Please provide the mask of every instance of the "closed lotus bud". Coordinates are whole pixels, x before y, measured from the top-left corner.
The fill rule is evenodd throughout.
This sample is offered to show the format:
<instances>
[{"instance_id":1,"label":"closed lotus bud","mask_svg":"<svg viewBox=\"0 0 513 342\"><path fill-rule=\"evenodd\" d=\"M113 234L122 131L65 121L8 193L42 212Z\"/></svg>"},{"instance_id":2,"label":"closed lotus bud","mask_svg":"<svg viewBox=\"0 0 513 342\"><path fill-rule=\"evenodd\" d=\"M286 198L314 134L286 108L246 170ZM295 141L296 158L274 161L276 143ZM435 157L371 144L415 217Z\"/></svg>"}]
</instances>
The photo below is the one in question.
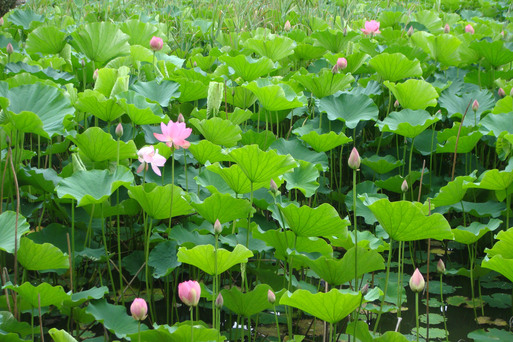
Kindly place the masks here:
<instances>
[{"instance_id":1,"label":"closed lotus bud","mask_svg":"<svg viewBox=\"0 0 513 342\"><path fill-rule=\"evenodd\" d=\"M217 218L214 224L214 230L215 234L220 234L222 231L222 226L219 220Z\"/></svg>"},{"instance_id":2,"label":"closed lotus bud","mask_svg":"<svg viewBox=\"0 0 513 342\"><path fill-rule=\"evenodd\" d=\"M86 64L85 59L81 59L81 61L80 62L82 67L85 67Z\"/></svg>"},{"instance_id":3,"label":"closed lotus bud","mask_svg":"<svg viewBox=\"0 0 513 342\"><path fill-rule=\"evenodd\" d=\"M366 295L369 289L369 283L367 283L362 287L361 291L362 295Z\"/></svg>"},{"instance_id":4,"label":"closed lotus bud","mask_svg":"<svg viewBox=\"0 0 513 342\"><path fill-rule=\"evenodd\" d=\"M13 47L11 43L8 43L6 47L6 53L10 55L13 53Z\"/></svg>"},{"instance_id":5,"label":"closed lotus bud","mask_svg":"<svg viewBox=\"0 0 513 342\"><path fill-rule=\"evenodd\" d=\"M441 260L443 259L439 259L438 263L437 264L437 271L440 273L444 274L446 269L445 266L444 262Z\"/></svg>"},{"instance_id":6,"label":"closed lotus bud","mask_svg":"<svg viewBox=\"0 0 513 342\"><path fill-rule=\"evenodd\" d=\"M97 80L99 76L99 72L97 68L93 73L93 80L95 81Z\"/></svg>"},{"instance_id":7,"label":"closed lotus bud","mask_svg":"<svg viewBox=\"0 0 513 342\"><path fill-rule=\"evenodd\" d=\"M414 30L412 26L410 26L407 32L407 34L410 38L414 32Z\"/></svg>"},{"instance_id":8,"label":"closed lotus bud","mask_svg":"<svg viewBox=\"0 0 513 342\"><path fill-rule=\"evenodd\" d=\"M179 123L183 123L185 122L184 115L183 117L182 113L180 113L177 118L177 122Z\"/></svg>"},{"instance_id":9,"label":"closed lotus bud","mask_svg":"<svg viewBox=\"0 0 513 342\"><path fill-rule=\"evenodd\" d=\"M501 31L500 35L501 33L501 38L504 39L505 37L505 33L506 32L502 31Z\"/></svg>"},{"instance_id":10,"label":"closed lotus bud","mask_svg":"<svg viewBox=\"0 0 513 342\"><path fill-rule=\"evenodd\" d=\"M513 87L510 91L510 96L512 96L513 98Z\"/></svg>"},{"instance_id":11,"label":"closed lotus bud","mask_svg":"<svg viewBox=\"0 0 513 342\"><path fill-rule=\"evenodd\" d=\"M269 303L274 304L276 300L276 297L273 291L269 289L268 292L268 301Z\"/></svg>"},{"instance_id":12,"label":"closed lotus bud","mask_svg":"<svg viewBox=\"0 0 513 342\"><path fill-rule=\"evenodd\" d=\"M504 90L503 88L499 88L498 90L498 94L500 98L505 97L505 95L506 95Z\"/></svg>"},{"instance_id":13,"label":"closed lotus bud","mask_svg":"<svg viewBox=\"0 0 513 342\"><path fill-rule=\"evenodd\" d=\"M348 160L348 164L350 168L355 169L353 170L359 169L360 165L360 157L358 152L356 148L354 147L353 147Z\"/></svg>"},{"instance_id":14,"label":"closed lotus bud","mask_svg":"<svg viewBox=\"0 0 513 342\"><path fill-rule=\"evenodd\" d=\"M399 101L397 99L394 103L394 108L398 108L400 105Z\"/></svg>"},{"instance_id":15,"label":"closed lotus bud","mask_svg":"<svg viewBox=\"0 0 513 342\"><path fill-rule=\"evenodd\" d=\"M150 41L150 48L154 51L160 51L163 47L163 42L162 38L154 36L153 36Z\"/></svg>"},{"instance_id":16,"label":"closed lotus bud","mask_svg":"<svg viewBox=\"0 0 513 342\"><path fill-rule=\"evenodd\" d=\"M473 26L471 24L467 24L469 25L465 26L465 32L467 33L474 34L475 32Z\"/></svg>"},{"instance_id":17,"label":"closed lotus bud","mask_svg":"<svg viewBox=\"0 0 513 342\"><path fill-rule=\"evenodd\" d=\"M450 33L450 28L449 24L446 24L444 27L444 33Z\"/></svg>"},{"instance_id":18,"label":"closed lotus bud","mask_svg":"<svg viewBox=\"0 0 513 342\"><path fill-rule=\"evenodd\" d=\"M283 29L287 32L291 30L291 25L289 20L287 20L284 25Z\"/></svg>"},{"instance_id":19,"label":"closed lotus bud","mask_svg":"<svg viewBox=\"0 0 513 342\"><path fill-rule=\"evenodd\" d=\"M338 70L342 70L346 68L347 66L347 61L346 59L342 57L343 58L338 58L337 61L336 65Z\"/></svg>"},{"instance_id":20,"label":"closed lotus bud","mask_svg":"<svg viewBox=\"0 0 513 342\"><path fill-rule=\"evenodd\" d=\"M147 317L147 313L148 309L147 304L144 299L140 298L135 298L130 307L130 311L132 316L134 319L139 321L143 320Z\"/></svg>"},{"instance_id":21,"label":"closed lotus bud","mask_svg":"<svg viewBox=\"0 0 513 342\"><path fill-rule=\"evenodd\" d=\"M276 196L278 194L279 194L278 186L277 185L273 179L271 179L270 184L270 191Z\"/></svg>"},{"instance_id":22,"label":"closed lotus bud","mask_svg":"<svg viewBox=\"0 0 513 342\"><path fill-rule=\"evenodd\" d=\"M401 185L401 191L403 192L407 192L409 187L408 188L408 184L406 180L407 179L403 180L402 184Z\"/></svg>"},{"instance_id":23,"label":"closed lotus bud","mask_svg":"<svg viewBox=\"0 0 513 342\"><path fill-rule=\"evenodd\" d=\"M472 109L475 113L479 108L479 104L477 100L474 100L473 104L472 105Z\"/></svg>"},{"instance_id":24,"label":"closed lotus bud","mask_svg":"<svg viewBox=\"0 0 513 342\"><path fill-rule=\"evenodd\" d=\"M121 123L118 123L117 127L116 125L115 133L118 138L120 138L123 134L124 132L123 127Z\"/></svg>"},{"instance_id":25,"label":"closed lotus bud","mask_svg":"<svg viewBox=\"0 0 513 342\"><path fill-rule=\"evenodd\" d=\"M4 20L2 16L0 19L0 26L3 26L4 24Z\"/></svg>"},{"instance_id":26,"label":"closed lotus bud","mask_svg":"<svg viewBox=\"0 0 513 342\"><path fill-rule=\"evenodd\" d=\"M425 281L422 275L418 269L417 267L410 279L409 284L411 290L418 293L424 291Z\"/></svg>"},{"instance_id":27,"label":"closed lotus bud","mask_svg":"<svg viewBox=\"0 0 513 342\"><path fill-rule=\"evenodd\" d=\"M215 305L217 309L221 309L223 307L224 301L223 297L220 292L215 301Z\"/></svg>"}]
</instances>

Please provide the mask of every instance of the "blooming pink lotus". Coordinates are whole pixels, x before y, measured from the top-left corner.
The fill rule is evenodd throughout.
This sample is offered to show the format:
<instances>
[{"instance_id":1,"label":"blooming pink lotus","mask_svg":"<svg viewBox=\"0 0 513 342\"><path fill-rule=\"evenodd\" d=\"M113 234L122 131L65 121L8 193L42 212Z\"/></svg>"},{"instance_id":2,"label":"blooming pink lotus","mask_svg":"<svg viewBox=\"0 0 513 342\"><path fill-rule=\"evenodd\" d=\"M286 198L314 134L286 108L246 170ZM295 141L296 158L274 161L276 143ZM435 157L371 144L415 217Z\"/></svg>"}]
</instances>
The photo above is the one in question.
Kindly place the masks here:
<instances>
[{"instance_id":1,"label":"blooming pink lotus","mask_svg":"<svg viewBox=\"0 0 513 342\"><path fill-rule=\"evenodd\" d=\"M197 306L200 298L201 292L201 288L198 282L190 280L180 283L178 286L178 291L179 297L183 303L189 306Z\"/></svg>"},{"instance_id":2,"label":"blooming pink lotus","mask_svg":"<svg viewBox=\"0 0 513 342\"><path fill-rule=\"evenodd\" d=\"M366 35L371 34L373 35L376 34L381 33L379 30L380 24L381 23L375 20L370 20L372 21L366 21L365 24L365 28L360 30Z\"/></svg>"},{"instance_id":3,"label":"blooming pink lotus","mask_svg":"<svg viewBox=\"0 0 513 342\"><path fill-rule=\"evenodd\" d=\"M153 170L159 177L161 174L159 167L163 167L167 159L158 153L158 149L155 150L154 146L145 146L138 151L138 159L141 163L137 170L137 173L140 173L144 168L148 169L148 164L151 164Z\"/></svg>"},{"instance_id":4,"label":"blooming pink lotus","mask_svg":"<svg viewBox=\"0 0 513 342\"><path fill-rule=\"evenodd\" d=\"M177 149L181 147L187 149L190 145L189 141L184 140L189 137L192 131L192 128L187 128L185 122L174 122L170 120L168 124L161 123L162 134L158 133L154 133L155 138L159 140L166 143L169 147L173 147Z\"/></svg>"}]
</instances>

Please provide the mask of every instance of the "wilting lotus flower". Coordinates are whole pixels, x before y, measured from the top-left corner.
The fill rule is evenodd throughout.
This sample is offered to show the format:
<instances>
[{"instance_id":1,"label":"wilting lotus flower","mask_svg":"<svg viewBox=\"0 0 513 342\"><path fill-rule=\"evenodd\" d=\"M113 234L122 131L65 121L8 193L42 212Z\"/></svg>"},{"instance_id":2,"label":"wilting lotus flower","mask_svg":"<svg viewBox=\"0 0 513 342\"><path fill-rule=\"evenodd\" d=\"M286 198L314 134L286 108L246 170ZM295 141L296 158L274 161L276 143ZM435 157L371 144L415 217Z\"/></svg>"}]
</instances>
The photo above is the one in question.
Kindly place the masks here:
<instances>
[{"instance_id":1,"label":"wilting lotus flower","mask_svg":"<svg viewBox=\"0 0 513 342\"><path fill-rule=\"evenodd\" d=\"M465 26L465 32L467 33L474 34L475 32L473 26L471 24L467 24L469 25Z\"/></svg>"},{"instance_id":2,"label":"wilting lotus flower","mask_svg":"<svg viewBox=\"0 0 513 342\"><path fill-rule=\"evenodd\" d=\"M140 298L135 298L130 307L130 311L132 316L134 319L139 321L143 320L147 317L147 313L148 309L147 304L144 299Z\"/></svg>"},{"instance_id":3,"label":"wilting lotus flower","mask_svg":"<svg viewBox=\"0 0 513 342\"><path fill-rule=\"evenodd\" d=\"M363 33L367 35L370 34L374 35L375 34L382 33L379 31L380 23L375 20L370 20L372 21L366 21L365 24L365 28L363 29L361 29Z\"/></svg>"},{"instance_id":4,"label":"wilting lotus flower","mask_svg":"<svg viewBox=\"0 0 513 342\"><path fill-rule=\"evenodd\" d=\"M358 152L356 148L354 146L349 156L348 163L349 167L355 170L359 168L360 166L360 157Z\"/></svg>"},{"instance_id":5,"label":"wilting lotus flower","mask_svg":"<svg viewBox=\"0 0 513 342\"><path fill-rule=\"evenodd\" d=\"M409 285L412 291L415 292L420 292L424 291L425 281L422 275L418 269L417 267L410 279L409 284Z\"/></svg>"},{"instance_id":6,"label":"wilting lotus flower","mask_svg":"<svg viewBox=\"0 0 513 342\"><path fill-rule=\"evenodd\" d=\"M162 38L154 36L153 36L150 41L150 48L154 51L160 51L163 47L163 42Z\"/></svg>"},{"instance_id":7,"label":"wilting lotus flower","mask_svg":"<svg viewBox=\"0 0 513 342\"><path fill-rule=\"evenodd\" d=\"M160 141L165 142L169 147L173 147L177 149L181 147L187 149L190 145L189 141L184 140L189 137L192 131L192 128L187 128L184 122L174 122L170 120L168 124L161 123L162 134L158 133L154 133L155 138Z\"/></svg>"},{"instance_id":8,"label":"wilting lotus flower","mask_svg":"<svg viewBox=\"0 0 513 342\"><path fill-rule=\"evenodd\" d=\"M183 303L189 306L197 306L200 298L201 292L201 288L198 282L190 280L180 283L178 286L178 291L179 297Z\"/></svg>"},{"instance_id":9,"label":"wilting lotus flower","mask_svg":"<svg viewBox=\"0 0 513 342\"><path fill-rule=\"evenodd\" d=\"M141 163L137 170L137 173L140 173L144 168L148 169L148 164L151 164L153 170L158 176L162 176L159 167L165 166L166 158L158 154L158 150L159 149L155 150L154 146L145 146L138 151L138 159Z\"/></svg>"}]
</instances>

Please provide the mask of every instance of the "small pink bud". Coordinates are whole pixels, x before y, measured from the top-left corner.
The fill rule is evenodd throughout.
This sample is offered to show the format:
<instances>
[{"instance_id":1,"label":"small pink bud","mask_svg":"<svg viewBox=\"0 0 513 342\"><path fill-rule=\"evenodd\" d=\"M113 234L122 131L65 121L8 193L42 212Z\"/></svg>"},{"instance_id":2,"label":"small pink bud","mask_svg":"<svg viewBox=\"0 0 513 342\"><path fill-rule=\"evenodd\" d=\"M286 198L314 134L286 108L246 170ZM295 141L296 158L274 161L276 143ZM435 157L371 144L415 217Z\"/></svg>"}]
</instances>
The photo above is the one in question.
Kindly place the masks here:
<instances>
[{"instance_id":1,"label":"small pink bud","mask_svg":"<svg viewBox=\"0 0 513 342\"><path fill-rule=\"evenodd\" d=\"M401 191L403 192L407 192L409 187L408 188L408 184L406 180L407 179L403 180L401 187Z\"/></svg>"},{"instance_id":2,"label":"small pink bud","mask_svg":"<svg viewBox=\"0 0 513 342\"><path fill-rule=\"evenodd\" d=\"M180 283L178 286L178 291L179 297L183 303L189 306L196 306L198 305L201 293L201 288L198 282L190 280Z\"/></svg>"},{"instance_id":3,"label":"small pink bud","mask_svg":"<svg viewBox=\"0 0 513 342\"><path fill-rule=\"evenodd\" d=\"M123 127L121 123L118 123L117 127L116 125L115 133L118 138L120 138L123 134L124 132Z\"/></svg>"},{"instance_id":4,"label":"small pink bud","mask_svg":"<svg viewBox=\"0 0 513 342\"><path fill-rule=\"evenodd\" d=\"M443 259L439 259L438 263L437 264L437 271L440 273L444 274L446 269L445 266L444 262L441 260Z\"/></svg>"},{"instance_id":5,"label":"small pink bud","mask_svg":"<svg viewBox=\"0 0 513 342\"><path fill-rule=\"evenodd\" d=\"M177 118L177 122L180 123L184 123L185 121L184 117L182 113L180 113Z\"/></svg>"},{"instance_id":6,"label":"small pink bud","mask_svg":"<svg viewBox=\"0 0 513 342\"><path fill-rule=\"evenodd\" d=\"M140 298L135 298L130 307L130 311L132 316L135 320L141 321L145 319L147 317L147 313L148 309L147 304L144 299Z\"/></svg>"},{"instance_id":7,"label":"small pink bud","mask_svg":"<svg viewBox=\"0 0 513 342\"><path fill-rule=\"evenodd\" d=\"M414 292L420 292L424 291L425 281L422 275L418 269L417 267L409 281L409 283L410 289Z\"/></svg>"},{"instance_id":8,"label":"small pink bud","mask_svg":"<svg viewBox=\"0 0 513 342\"><path fill-rule=\"evenodd\" d=\"M223 229L221 224L219 220L217 218L214 224L214 232L215 234L219 234L222 232L222 228Z\"/></svg>"},{"instance_id":9,"label":"small pink bud","mask_svg":"<svg viewBox=\"0 0 513 342\"><path fill-rule=\"evenodd\" d=\"M195 60L193 63L193 67L196 68L197 67L197 63Z\"/></svg>"},{"instance_id":10,"label":"small pink bud","mask_svg":"<svg viewBox=\"0 0 513 342\"><path fill-rule=\"evenodd\" d=\"M510 92L510 96L513 97L513 88L511 88Z\"/></svg>"},{"instance_id":11,"label":"small pink bud","mask_svg":"<svg viewBox=\"0 0 513 342\"><path fill-rule=\"evenodd\" d=\"M3 26L4 24L4 20L2 16L0 19L0 26Z\"/></svg>"},{"instance_id":12,"label":"small pink bud","mask_svg":"<svg viewBox=\"0 0 513 342\"><path fill-rule=\"evenodd\" d=\"M85 59L81 59L80 62L82 67L85 67L86 64Z\"/></svg>"},{"instance_id":13,"label":"small pink bud","mask_svg":"<svg viewBox=\"0 0 513 342\"><path fill-rule=\"evenodd\" d=\"M279 192L278 187L276 183L273 179L271 179L270 184L270 191L276 196Z\"/></svg>"},{"instance_id":14,"label":"small pink bud","mask_svg":"<svg viewBox=\"0 0 513 342\"><path fill-rule=\"evenodd\" d=\"M469 25L465 26L465 32L467 33L474 34L475 32L473 26L471 24L467 24Z\"/></svg>"},{"instance_id":15,"label":"small pink bud","mask_svg":"<svg viewBox=\"0 0 513 342\"><path fill-rule=\"evenodd\" d=\"M93 73L93 80L95 81L97 80L99 76L99 72L97 68Z\"/></svg>"},{"instance_id":16,"label":"small pink bud","mask_svg":"<svg viewBox=\"0 0 513 342\"><path fill-rule=\"evenodd\" d=\"M287 20L284 25L283 29L287 32L291 30L291 25L289 20Z\"/></svg>"},{"instance_id":17,"label":"small pink bud","mask_svg":"<svg viewBox=\"0 0 513 342\"><path fill-rule=\"evenodd\" d=\"M506 32L502 31L501 31L500 35L501 33L501 38L504 39L505 37L505 33Z\"/></svg>"},{"instance_id":18,"label":"small pink bud","mask_svg":"<svg viewBox=\"0 0 513 342\"><path fill-rule=\"evenodd\" d=\"M215 301L215 305L217 309L221 309L222 308L224 304L224 299L220 292Z\"/></svg>"},{"instance_id":19,"label":"small pink bud","mask_svg":"<svg viewBox=\"0 0 513 342\"><path fill-rule=\"evenodd\" d=\"M472 105L472 109L475 113L479 108L479 104L477 100L478 99L474 100L473 104Z\"/></svg>"},{"instance_id":20,"label":"small pink bud","mask_svg":"<svg viewBox=\"0 0 513 342\"><path fill-rule=\"evenodd\" d=\"M10 55L13 53L13 47L11 43L8 43L6 47L6 53Z\"/></svg>"},{"instance_id":21,"label":"small pink bud","mask_svg":"<svg viewBox=\"0 0 513 342\"><path fill-rule=\"evenodd\" d=\"M163 47L163 42L162 38L154 36L153 36L150 41L150 48L154 51L160 51Z\"/></svg>"},{"instance_id":22,"label":"small pink bud","mask_svg":"<svg viewBox=\"0 0 513 342\"><path fill-rule=\"evenodd\" d=\"M276 297L273 291L269 289L268 292L268 301L269 303L274 304L276 300Z\"/></svg>"},{"instance_id":23,"label":"small pink bud","mask_svg":"<svg viewBox=\"0 0 513 342\"><path fill-rule=\"evenodd\" d=\"M369 283L366 283L362 288L360 291L361 291L362 295L366 295L369 289Z\"/></svg>"},{"instance_id":24,"label":"small pink bud","mask_svg":"<svg viewBox=\"0 0 513 342\"><path fill-rule=\"evenodd\" d=\"M503 88L499 88L498 91L498 96L502 98L502 97L506 97L504 96L506 95L504 90Z\"/></svg>"},{"instance_id":25,"label":"small pink bud","mask_svg":"<svg viewBox=\"0 0 513 342\"><path fill-rule=\"evenodd\" d=\"M394 108L398 108L400 105L399 101L397 99L394 103Z\"/></svg>"},{"instance_id":26,"label":"small pink bud","mask_svg":"<svg viewBox=\"0 0 513 342\"><path fill-rule=\"evenodd\" d=\"M342 70L346 68L347 66L347 60L345 58L341 57L342 58L338 58L337 61L336 65L338 70Z\"/></svg>"},{"instance_id":27,"label":"small pink bud","mask_svg":"<svg viewBox=\"0 0 513 342\"><path fill-rule=\"evenodd\" d=\"M449 24L445 24L444 29L444 33L448 33L446 34L450 33L450 28Z\"/></svg>"},{"instance_id":28,"label":"small pink bud","mask_svg":"<svg viewBox=\"0 0 513 342\"><path fill-rule=\"evenodd\" d=\"M353 170L359 169L360 165L360 157L358 152L356 148L354 147L353 147L348 160L348 164L350 168L355 169Z\"/></svg>"},{"instance_id":29,"label":"small pink bud","mask_svg":"<svg viewBox=\"0 0 513 342\"><path fill-rule=\"evenodd\" d=\"M410 38L414 32L414 30L412 26L410 26L407 32L407 34Z\"/></svg>"}]
</instances>

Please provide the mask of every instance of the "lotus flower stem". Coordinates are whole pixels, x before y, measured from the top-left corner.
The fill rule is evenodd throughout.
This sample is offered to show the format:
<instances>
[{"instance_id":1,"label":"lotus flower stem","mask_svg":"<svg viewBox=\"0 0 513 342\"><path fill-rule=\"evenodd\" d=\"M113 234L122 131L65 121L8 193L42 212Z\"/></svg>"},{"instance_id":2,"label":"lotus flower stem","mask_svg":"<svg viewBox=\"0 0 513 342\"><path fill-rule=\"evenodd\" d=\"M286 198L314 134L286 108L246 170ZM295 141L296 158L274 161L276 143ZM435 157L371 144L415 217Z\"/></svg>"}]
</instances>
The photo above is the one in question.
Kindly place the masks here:
<instances>
[{"instance_id":1,"label":"lotus flower stem","mask_svg":"<svg viewBox=\"0 0 513 342\"><path fill-rule=\"evenodd\" d=\"M410 181L412 186L410 188L411 198L413 202L413 183L412 178L413 180L411 173L412 173L411 168L412 170L412 164L413 152L415 136L412 139L410 151L409 160L409 169L408 176L410 177Z\"/></svg>"},{"instance_id":2,"label":"lotus flower stem","mask_svg":"<svg viewBox=\"0 0 513 342\"><path fill-rule=\"evenodd\" d=\"M380 307L378 315L373 331L373 333L376 333L380 320L382 314L382 310L388 288L389 277L390 271L391 258L393 250L393 240L394 239L390 238L389 248L389 252L387 262L387 266L385 283L385 287L383 297L381 301Z\"/></svg>"},{"instance_id":3,"label":"lotus flower stem","mask_svg":"<svg viewBox=\"0 0 513 342\"><path fill-rule=\"evenodd\" d=\"M472 304L474 313L474 317L476 321L477 319L477 313L475 301L474 288L474 270L473 272L474 266L475 257L474 250L474 244L469 244L467 246L469 254L470 264L470 278L471 288Z\"/></svg>"},{"instance_id":4,"label":"lotus flower stem","mask_svg":"<svg viewBox=\"0 0 513 342\"><path fill-rule=\"evenodd\" d=\"M149 254L150 240L152 229L152 219L146 214L146 220L144 225L146 229L145 229L144 233L145 235L144 239L145 245L145 279L147 296L149 307L149 312L154 318L155 316L153 311L152 298L152 292L150 291L149 272L149 264L148 266Z\"/></svg>"},{"instance_id":5,"label":"lotus flower stem","mask_svg":"<svg viewBox=\"0 0 513 342\"><path fill-rule=\"evenodd\" d=\"M105 222L103 214L103 208L102 206L101 213L101 224L102 236L104 247L105 253L107 260L107 268L112 287L113 294L115 295L116 293L115 285L110 265L110 256L109 256L107 243L105 231Z\"/></svg>"},{"instance_id":6,"label":"lotus flower stem","mask_svg":"<svg viewBox=\"0 0 513 342\"><path fill-rule=\"evenodd\" d=\"M397 317L399 318L401 317L402 295L402 274L403 270L402 257L403 259L402 251L404 242L403 241L399 241L398 254L398 271L397 280L398 284L397 291Z\"/></svg>"},{"instance_id":7,"label":"lotus flower stem","mask_svg":"<svg viewBox=\"0 0 513 342\"><path fill-rule=\"evenodd\" d=\"M172 146L171 148L172 155L171 162L172 175L171 188L171 194L170 211L170 215L168 225L168 229L171 229L172 221L172 211L173 207L174 191L174 166L175 162L174 155L175 150Z\"/></svg>"},{"instance_id":8,"label":"lotus flower stem","mask_svg":"<svg viewBox=\"0 0 513 342\"><path fill-rule=\"evenodd\" d=\"M354 231L353 229L355 240L355 288L354 286L355 291L358 291L358 275L357 270L358 260L357 256L358 252L358 231L357 227L356 200L356 194L357 196L356 188L357 174L356 176L357 169L353 169L353 205Z\"/></svg>"},{"instance_id":9,"label":"lotus flower stem","mask_svg":"<svg viewBox=\"0 0 513 342\"><path fill-rule=\"evenodd\" d=\"M278 342L281 342L281 338L279 324L278 318L276 310L276 307L273 303L273 308L275 319L275 320L277 331Z\"/></svg>"},{"instance_id":10,"label":"lotus flower stem","mask_svg":"<svg viewBox=\"0 0 513 342\"><path fill-rule=\"evenodd\" d=\"M71 273L72 278L75 278L75 273L74 275L75 269L74 265L75 263L75 223L74 225L75 219L75 213L74 209L75 203L74 199L72 199L71 204L71 267L72 275ZM75 291L75 287L71 286L73 292Z\"/></svg>"},{"instance_id":11,"label":"lotus flower stem","mask_svg":"<svg viewBox=\"0 0 513 342\"><path fill-rule=\"evenodd\" d=\"M194 307L192 306L188 309L190 309L190 313L191 329L191 342L194 342L194 333L193 328L194 330L194 324L193 309Z\"/></svg>"},{"instance_id":12,"label":"lotus flower stem","mask_svg":"<svg viewBox=\"0 0 513 342\"><path fill-rule=\"evenodd\" d=\"M417 342L419 341L419 302L418 298L419 296L419 292L415 292L415 298L416 322L416 338Z\"/></svg>"},{"instance_id":13,"label":"lotus flower stem","mask_svg":"<svg viewBox=\"0 0 513 342\"><path fill-rule=\"evenodd\" d=\"M444 320L444 324L445 336L447 342L450 340L448 340L447 321L446 323L445 307L443 297L443 283L442 281L443 273L440 273L440 297L442 308L442 312ZM428 304L429 306L429 303Z\"/></svg>"}]
</instances>

